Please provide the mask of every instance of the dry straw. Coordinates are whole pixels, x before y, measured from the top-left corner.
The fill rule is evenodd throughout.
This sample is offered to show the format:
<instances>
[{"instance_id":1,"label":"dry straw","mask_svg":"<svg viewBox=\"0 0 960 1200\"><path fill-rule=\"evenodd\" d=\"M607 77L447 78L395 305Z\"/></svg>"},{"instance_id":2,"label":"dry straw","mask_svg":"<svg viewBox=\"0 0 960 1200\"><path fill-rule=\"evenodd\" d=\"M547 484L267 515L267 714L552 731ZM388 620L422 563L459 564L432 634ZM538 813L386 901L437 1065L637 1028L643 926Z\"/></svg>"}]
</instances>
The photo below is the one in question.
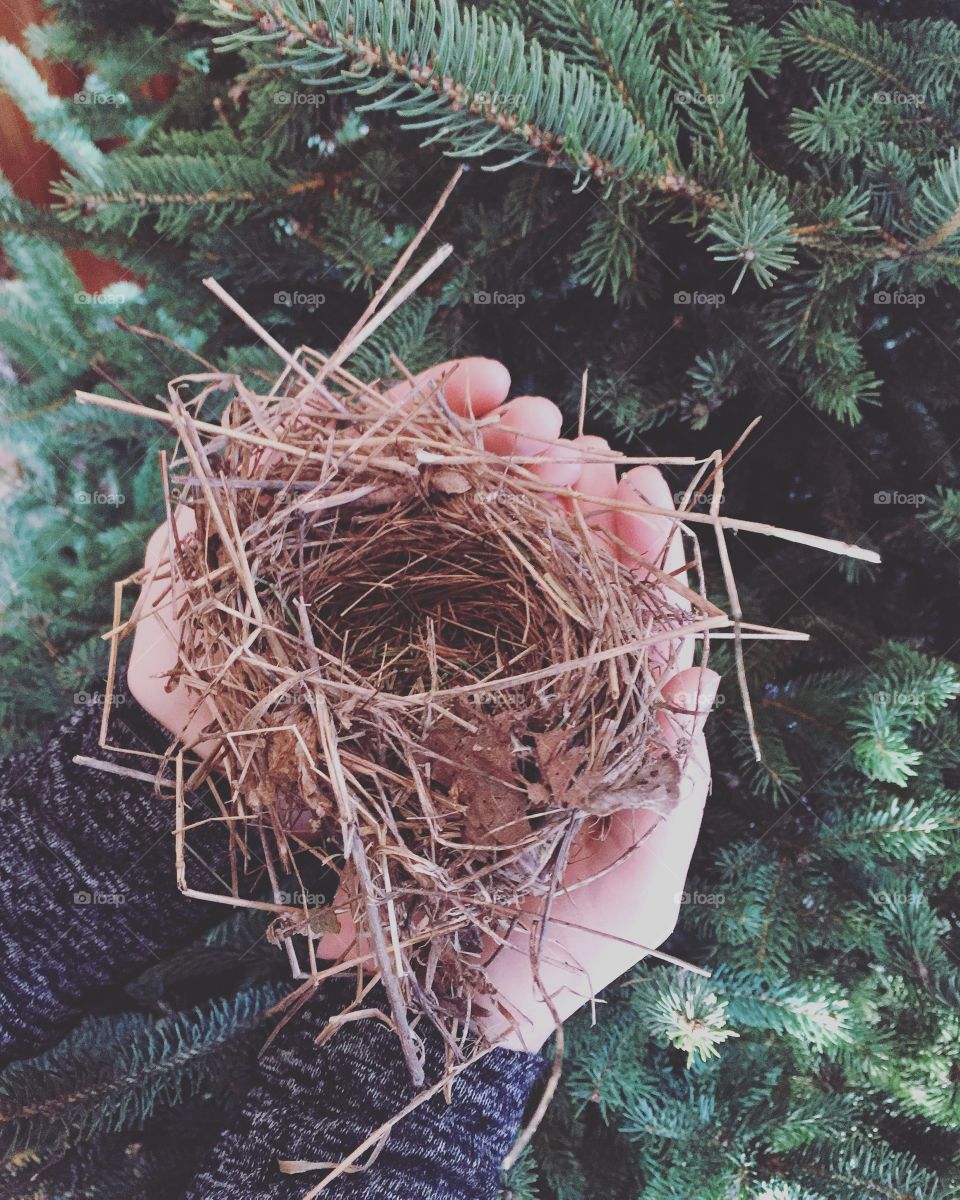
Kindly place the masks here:
<instances>
[{"instance_id":1,"label":"dry straw","mask_svg":"<svg viewBox=\"0 0 960 1200\"><path fill-rule=\"evenodd\" d=\"M212 713L201 758L172 746L157 775L167 785L172 761L178 805L178 880L187 894L269 909L302 983L286 1009L291 1013L331 973L358 972L357 1002L343 1018L361 1016L368 986L381 982L413 1081L424 1085L420 1031L429 1022L445 1040L449 1080L486 1048L471 1030L476 1008L496 1003L485 984L484 961L517 930L525 903L538 896L548 912L581 828L600 831L612 812L640 806L666 816L676 802L687 744L664 738L657 713L671 712L659 691L686 640L717 638L803 636L743 623L724 543L726 530L748 529L867 559L868 551L719 515L724 461L718 454L698 463L686 506L670 514L640 503L618 507L669 516L686 540L694 587L656 562L637 572L621 565L613 536L589 536L589 497L542 483L524 458L505 458L484 450L480 422L456 415L444 400L443 379L419 384L407 375L399 390L359 380L343 366L359 345L448 255L444 246L387 301L447 194L341 347L329 358L307 349L290 355L211 280L207 285L282 357L284 369L267 395L252 391L235 375L209 371L172 380L163 409L82 392L78 399L164 422L179 438L163 472L173 553L169 607L175 607L183 629L175 679L187 682ZM219 897L188 886L189 795L202 785L216 797L231 858L230 882ZM304 856L314 856L342 873L339 911L284 904L278 880L299 871ZM706 523L716 535L733 611L727 615L705 597L695 531ZM319 940L349 912L358 940L338 965L320 965ZM328 1168L313 1197L377 1143L385 1128L341 1164L285 1164L288 1171ZM547 917L529 925L532 969L551 951ZM267 872L274 900L249 900L244 877ZM119 641L137 621L121 619L121 585L111 640L113 670ZM193 509L197 535L181 536L173 518L178 505ZM212 396L227 397L220 420L205 421L202 407ZM712 504L704 510L698 496L711 488Z\"/></svg>"}]
</instances>

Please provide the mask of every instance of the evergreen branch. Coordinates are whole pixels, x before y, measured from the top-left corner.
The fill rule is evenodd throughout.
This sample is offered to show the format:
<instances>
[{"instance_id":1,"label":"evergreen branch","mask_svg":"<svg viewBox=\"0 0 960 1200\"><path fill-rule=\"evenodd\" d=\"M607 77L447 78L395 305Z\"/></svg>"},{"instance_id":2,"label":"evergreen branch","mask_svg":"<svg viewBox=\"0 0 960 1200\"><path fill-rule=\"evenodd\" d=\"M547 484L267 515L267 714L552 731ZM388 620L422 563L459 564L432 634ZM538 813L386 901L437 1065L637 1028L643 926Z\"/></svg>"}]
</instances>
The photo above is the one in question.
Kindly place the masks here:
<instances>
[{"instance_id":1,"label":"evergreen branch","mask_svg":"<svg viewBox=\"0 0 960 1200\"><path fill-rule=\"evenodd\" d=\"M282 991L272 984L248 989L237 996L158 1020L140 1014L89 1020L63 1042L38 1058L11 1064L0 1076L0 1128L5 1129L9 1147L57 1145L68 1135L85 1139L104 1131L135 1127L159 1104L177 1100L216 1070L220 1055L261 1025Z\"/></svg>"},{"instance_id":2,"label":"evergreen branch","mask_svg":"<svg viewBox=\"0 0 960 1200\"><path fill-rule=\"evenodd\" d=\"M938 789L932 796L921 799L896 795L891 797L879 796L864 810L843 810L828 817L829 829L820 833L819 842L827 851L860 861L873 861L877 859L899 862L928 859L944 854L960 827L960 796Z\"/></svg>"},{"instance_id":3,"label":"evergreen branch","mask_svg":"<svg viewBox=\"0 0 960 1200\"><path fill-rule=\"evenodd\" d=\"M943 538L951 543L960 544L960 489L948 488L938 485L935 495L926 509L918 517L933 535Z\"/></svg>"},{"instance_id":4,"label":"evergreen branch","mask_svg":"<svg viewBox=\"0 0 960 1200\"><path fill-rule=\"evenodd\" d=\"M311 83L335 83L361 93L380 90L367 81L375 70L403 84L394 98L371 103L369 108L394 107L405 117L425 116L458 154L469 157L509 143L515 147L512 163L540 155L547 166L567 165L578 176L683 197L710 210L724 201L671 166L607 80L601 84L584 66L568 64L560 53L544 50L536 40L525 41L519 29L469 8L463 11L451 0L426 0L416 8L414 26L409 32L403 27L400 7L389 0L363 0L358 5L336 0L321 5L325 19L309 19L294 0L277 0L268 17L231 5L233 19L252 18L254 28L218 39L225 48L250 47L270 38L291 67ZM486 124L494 136L477 134L469 128L473 123ZM451 111L438 119L437 100Z\"/></svg>"},{"instance_id":5,"label":"evergreen branch","mask_svg":"<svg viewBox=\"0 0 960 1200\"><path fill-rule=\"evenodd\" d=\"M400 0L333 0L303 7L302 0L277 0L267 14L250 7L251 0L221 5L218 18L235 29L217 39L221 47L261 56L265 45L272 45L275 65L286 63L305 83L377 97L362 106L369 111L395 109L406 128L432 130L424 144L443 141L457 157L479 157L506 150L508 161L484 165L491 170L531 159L570 170L581 187L589 179L604 187L680 199L715 218L710 227L725 258L736 258L764 284L794 261L788 246L793 243L827 254L846 252L840 239L823 240L820 235L832 222L803 225L793 221L782 194L782 181L759 186L760 168L748 154L738 157L754 190L740 189L732 198L673 163L671 124L652 139L610 78L524 37L519 27L447 0L422 0L413 11L411 24ZM709 107L722 156L741 146L746 136L741 79L730 56L717 40L710 40L704 88L722 82L722 108ZM870 258L896 257L900 251L882 240L849 251ZM688 71L692 64L677 59L677 70Z\"/></svg>"},{"instance_id":6,"label":"evergreen branch","mask_svg":"<svg viewBox=\"0 0 960 1200\"><path fill-rule=\"evenodd\" d=\"M887 85L895 95L911 98L908 114L923 118L942 135L950 135L954 130L929 104L922 92L930 77L930 44L945 40L960 49L957 27L947 22L932 23L936 29L923 22L903 22L891 29L883 29L870 19L861 17L845 6L831 3L810 7L797 14L786 26L784 40L800 63L819 70L838 81L847 76L851 81ZM942 58L935 54L935 62L942 64ZM953 63L950 75L957 69Z\"/></svg>"},{"instance_id":7,"label":"evergreen branch","mask_svg":"<svg viewBox=\"0 0 960 1200\"><path fill-rule=\"evenodd\" d=\"M811 1177L822 1187L824 1181L839 1190L833 1193L839 1198L848 1196L857 1200L932 1200L937 1192L937 1181L932 1173L920 1167L913 1154L896 1151L882 1143L868 1141L861 1137L850 1137L837 1146L813 1143L800 1158L797 1165L798 1174Z\"/></svg>"},{"instance_id":8,"label":"evergreen branch","mask_svg":"<svg viewBox=\"0 0 960 1200\"><path fill-rule=\"evenodd\" d=\"M69 107L63 100L50 94L41 76L24 53L5 39L0 39L0 86L8 93L30 122L40 139L47 142L74 170L90 179L97 179L106 160L104 155L77 124Z\"/></svg>"},{"instance_id":9,"label":"evergreen branch","mask_svg":"<svg viewBox=\"0 0 960 1200\"><path fill-rule=\"evenodd\" d=\"M62 208L81 208L86 216L110 205L121 204L155 207L170 205L263 203L276 201L281 198L298 196L311 192L336 187L339 181L326 176L316 176L293 183L274 192L265 191L218 189L202 192L179 191L167 193L132 191L126 193L108 192L96 192L78 193L73 191L63 192Z\"/></svg>"},{"instance_id":10,"label":"evergreen branch","mask_svg":"<svg viewBox=\"0 0 960 1200\"><path fill-rule=\"evenodd\" d=\"M757 939L755 956L758 969L763 969L768 952L769 937L775 914L773 899L777 892L787 868L787 860L784 856L778 860L776 869L769 882L769 894L765 908L765 915L760 927Z\"/></svg>"},{"instance_id":11,"label":"evergreen branch","mask_svg":"<svg viewBox=\"0 0 960 1200\"><path fill-rule=\"evenodd\" d=\"M605 1023L582 1031L579 1024L573 1028L573 1049L570 1069L565 1079L565 1090L577 1106L577 1112L581 1113L589 1106L595 1106L605 1121L624 1109L630 1098L642 1095L655 1096L657 1089L655 1079L646 1073L644 1060L640 1057L638 1070L637 1043L644 1035L631 1008L625 1005L613 1007Z\"/></svg>"},{"instance_id":12,"label":"evergreen branch","mask_svg":"<svg viewBox=\"0 0 960 1200\"><path fill-rule=\"evenodd\" d=\"M909 93L909 83L878 62L857 51L851 47L834 40L807 32L802 36L808 45L825 51L834 56L863 68L881 81L892 85L895 90L904 94Z\"/></svg>"},{"instance_id":13,"label":"evergreen branch","mask_svg":"<svg viewBox=\"0 0 960 1200\"><path fill-rule=\"evenodd\" d=\"M688 1069L696 1060L703 1062L719 1056L718 1047L730 1039L739 1038L740 1034L729 1026L727 998L714 987L711 980L687 974L675 978L659 971L639 980L633 999L633 1006L643 1025L653 1038L663 1038L668 1044L686 1052Z\"/></svg>"},{"instance_id":14,"label":"evergreen branch","mask_svg":"<svg viewBox=\"0 0 960 1200\"><path fill-rule=\"evenodd\" d=\"M923 254L930 250L935 250L954 239L960 234L960 151L952 146L948 158L935 164L933 179L923 187L917 202L916 220L920 222L927 221L936 221L936 227L910 249L913 254Z\"/></svg>"},{"instance_id":15,"label":"evergreen branch","mask_svg":"<svg viewBox=\"0 0 960 1200\"><path fill-rule=\"evenodd\" d=\"M560 44L571 61L593 69L608 81L633 116L638 127L649 137L651 144L669 156L676 156L676 122L667 108L669 81L661 66L653 34L656 17L639 12L630 0L546 0L538 17L538 25L553 44Z\"/></svg>"},{"instance_id":16,"label":"evergreen branch","mask_svg":"<svg viewBox=\"0 0 960 1200\"><path fill-rule=\"evenodd\" d=\"M747 1027L771 1030L820 1049L854 1042L854 1031L850 1016L850 1002L834 989L825 991L822 985L797 983L786 979L772 981L763 976L720 967L710 979L719 996L727 1002L730 1022L740 1028Z\"/></svg>"},{"instance_id":17,"label":"evergreen branch","mask_svg":"<svg viewBox=\"0 0 960 1200\"><path fill-rule=\"evenodd\" d=\"M108 234L92 235L88 232L81 233L62 222L48 210L31 204L15 196L7 181L0 176L0 235L12 235L19 238L40 239L49 244L54 244L63 249L81 249L119 259L130 250L130 239ZM146 247L143 255L146 265L152 265L154 258Z\"/></svg>"},{"instance_id":18,"label":"evergreen branch","mask_svg":"<svg viewBox=\"0 0 960 1200\"><path fill-rule=\"evenodd\" d=\"M291 201L313 194L336 193L349 176L339 171L322 172L294 180L280 166L246 155L208 156L175 154L135 155L114 154L110 157L97 187L91 189L85 181L70 174L54 188L60 199L59 212L65 220L97 218L103 228L134 225L146 214L156 215L160 230L178 235L189 231L195 206L202 205L215 220L239 219L250 211Z\"/></svg>"}]
</instances>

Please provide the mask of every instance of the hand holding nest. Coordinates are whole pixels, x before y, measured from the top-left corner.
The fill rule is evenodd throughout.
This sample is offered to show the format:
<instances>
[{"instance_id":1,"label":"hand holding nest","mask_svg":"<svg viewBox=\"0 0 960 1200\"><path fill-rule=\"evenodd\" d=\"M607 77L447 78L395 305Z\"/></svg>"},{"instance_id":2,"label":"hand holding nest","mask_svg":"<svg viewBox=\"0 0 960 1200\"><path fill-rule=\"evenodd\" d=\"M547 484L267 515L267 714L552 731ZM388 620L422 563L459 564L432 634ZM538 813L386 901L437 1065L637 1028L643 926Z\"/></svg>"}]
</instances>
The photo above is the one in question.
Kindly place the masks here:
<instances>
[{"instance_id":1,"label":"hand holding nest","mask_svg":"<svg viewBox=\"0 0 960 1200\"><path fill-rule=\"evenodd\" d=\"M678 801L666 817L639 806L594 815L578 827L560 884L547 895L529 895L511 933L484 939L487 988L473 1012L473 1025L489 1042L537 1051L556 1026L668 937L676 922L686 873L698 833L710 775L702 727L717 690L717 673L691 666L694 642L688 638L660 644L650 652L655 671L660 673L658 720L665 744L679 748L682 766ZM560 439L561 413L548 399L529 395L507 402L510 379L505 367L493 360L475 358L440 364L417 378L418 382L442 380L444 401L456 415L479 421L485 448L498 455L539 458L528 468L539 480L560 490L576 489L591 501L556 498L626 566L651 582L665 575L684 581L684 551L674 522L663 516L627 511L623 504L638 503L665 510L675 507L668 485L656 467L639 465L618 478L613 460L596 461L610 450L600 438ZM164 569L171 552L167 525L153 535L145 555L148 580L142 592L128 675L131 694L149 713L202 754L201 733L210 724L211 712L193 689L175 674L180 658L182 612ZM354 927L349 889L341 888L337 902L340 931L322 940L317 951L326 959L355 958L367 946ZM174 516L179 538L188 542L196 527L192 510L180 507ZM308 835L312 816L308 810L288 815L293 834ZM684 607L683 596L657 586L658 601ZM531 936L548 910L550 927L542 940ZM399 403L410 388L405 383L395 389Z\"/></svg>"}]
</instances>

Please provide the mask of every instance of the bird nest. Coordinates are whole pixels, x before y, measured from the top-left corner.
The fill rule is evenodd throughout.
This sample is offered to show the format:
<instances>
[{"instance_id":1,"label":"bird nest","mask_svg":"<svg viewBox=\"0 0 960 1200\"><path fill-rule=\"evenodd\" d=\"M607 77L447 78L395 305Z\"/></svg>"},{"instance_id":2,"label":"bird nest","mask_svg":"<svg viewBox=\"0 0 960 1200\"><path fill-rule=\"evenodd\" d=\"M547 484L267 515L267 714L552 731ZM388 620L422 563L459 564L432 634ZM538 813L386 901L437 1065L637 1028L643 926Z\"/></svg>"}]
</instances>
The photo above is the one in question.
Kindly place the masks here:
<instances>
[{"instance_id":1,"label":"bird nest","mask_svg":"<svg viewBox=\"0 0 960 1200\"><path fill-rule=\"evenodd\" d=\"M172 565L180 656L169 685L185 682L212 716L197 735L204 751L192 783L206 778L222 790L238 862L261 862L265 840L278 877L295 868L297 849L336 865L345 882L337 903L397 999L454 1029L484 997L484 958L511 930L528 898L556 892L579 827L631 807L666 815L676 803L686 744L665 735L657 714L671 711L659 691L683 640L729 621L709 602L651 562L639 571L622 565L613 535L591 536L589 509L571 499L564 505L523 459L485 450L478 421L457 416L444 401L442 379L388 391L339 372L318 387L289 368L269 395L254 394L235 376L213 374L172 381L169 410L181 442L165 474L175 547ZM335 927L330 914L305 910L278 917L278 937L316 936ZM197 415L211 394L225 390L230 397L219 423L207 424Z\"/></svg>"}]
</instances>

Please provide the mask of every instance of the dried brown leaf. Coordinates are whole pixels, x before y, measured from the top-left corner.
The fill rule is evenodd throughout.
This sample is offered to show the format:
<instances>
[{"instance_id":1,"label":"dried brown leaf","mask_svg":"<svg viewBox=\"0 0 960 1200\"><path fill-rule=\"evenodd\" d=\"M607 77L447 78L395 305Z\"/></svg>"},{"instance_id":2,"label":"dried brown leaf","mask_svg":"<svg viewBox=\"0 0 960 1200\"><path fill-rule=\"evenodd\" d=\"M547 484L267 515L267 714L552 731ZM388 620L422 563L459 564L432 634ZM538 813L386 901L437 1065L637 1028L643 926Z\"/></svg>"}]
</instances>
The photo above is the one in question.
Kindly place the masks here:
<instances>
[{"instance_id":1,"label":"dried brown leaf","mask_svg":"<svg viewBox=\"0 0 960 1200\"><path fill-rule=\"evenodd\" d=\"M430 473L428 484L430 491L447 495L459 495L470 491L473 485L465 475L451 468L441 468Z\"/></svg>"},{"instance_id":2,"label":"dried brown leaf","mask_svg":"<svg viewBox=\"0 0 960 1200\"><path fill-rule=\"evenodd\" d=\"M315 937L338 933L340 929L340 922L333 907L310 908L304 912L289 912L278 915L268 928L266 934L267 940L274 945L280 944L286 939L294 935L311 935Z\"/></svg>"},{"instance_id":3,"label":"dried brown leaf","mask_svg":"<svg viewBox=\"0 0 960 1200\"><path fill-rule=\"evenodd\" d=\"M512 712L474 716L476 733L454 726L436 726L427 739L426 748L443 757L432 760L432 780L446 789L449 800L463 808L465 836L469 842L480 844L512 845L529 833L525 795L519 788L515 774L511 734L518 718Z\"/></svg>"},{"instance_id":4,"label":"dried brown leaf","mask_svg":"<svg viewBox=\"0 0 960 1200\"><path fill-rule=\"evenodd\" d=\"M673 756L664 753L659 757L645 763L627 787L598 789L580 807L595 814L605 816L626 809L646 809L665 817L671 813L679 801L681 773L680 765Z\"/></svg>"}]
</instances>

